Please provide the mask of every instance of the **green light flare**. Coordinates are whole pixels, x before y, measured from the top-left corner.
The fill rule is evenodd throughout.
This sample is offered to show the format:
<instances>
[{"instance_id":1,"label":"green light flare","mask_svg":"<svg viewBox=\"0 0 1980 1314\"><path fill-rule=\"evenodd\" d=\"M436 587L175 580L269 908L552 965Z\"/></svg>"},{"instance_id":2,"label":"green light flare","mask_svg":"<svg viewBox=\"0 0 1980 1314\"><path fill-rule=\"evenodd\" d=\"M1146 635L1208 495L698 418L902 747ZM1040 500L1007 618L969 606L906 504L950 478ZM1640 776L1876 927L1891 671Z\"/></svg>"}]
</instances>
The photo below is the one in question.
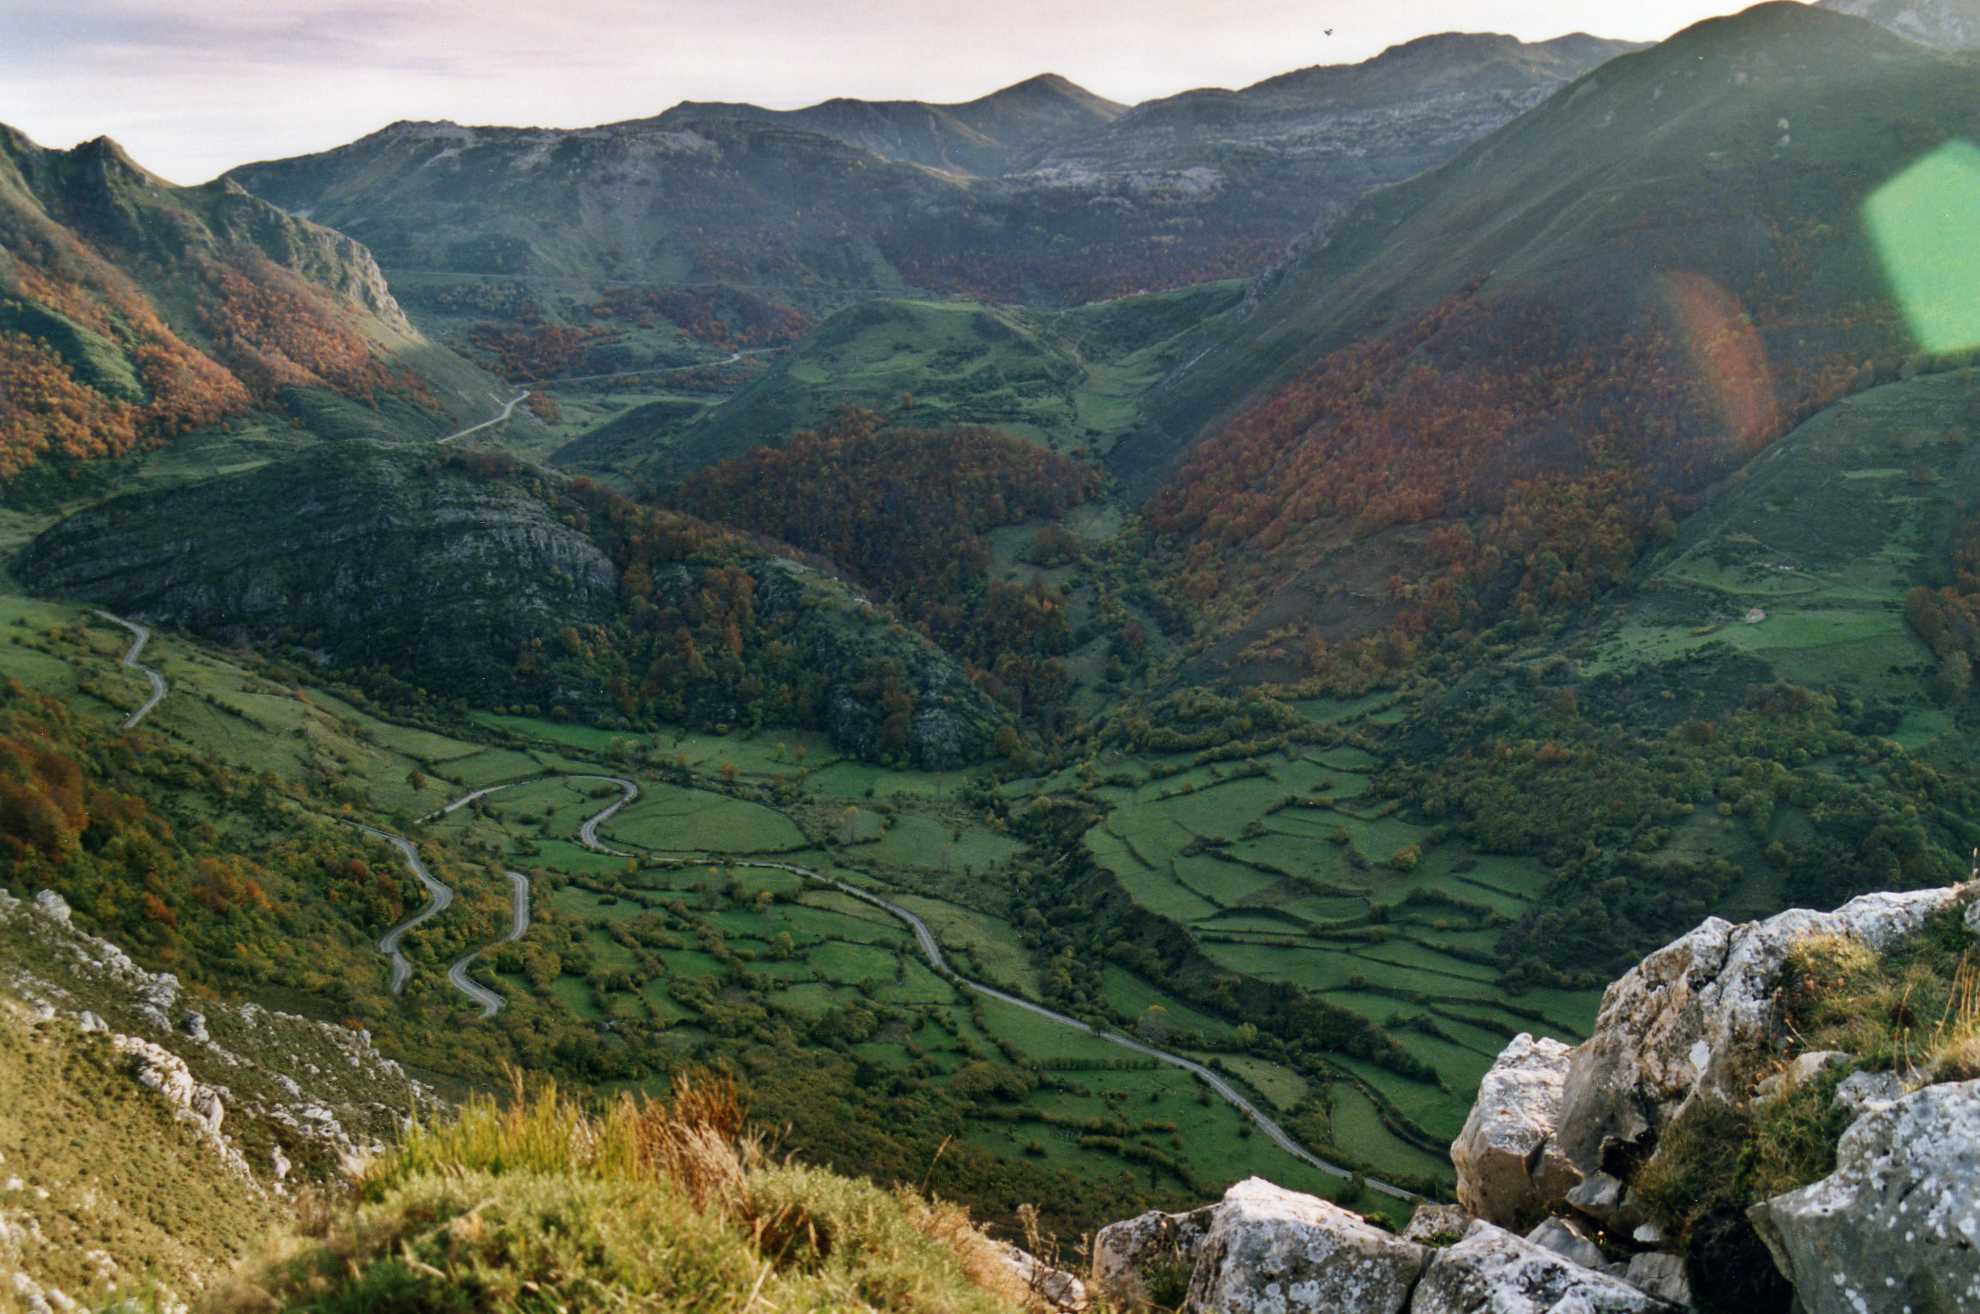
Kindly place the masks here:
<instances>
[{"instance_id":1,"label":"green light flare","mask_svg":"<svg viewBox=\"0 0 1980 1314\"><path fill-rule=\"evenodd\" d=\"M1863 205L1865 225L1881 259L1889 286L1919 348L1933 354L1948 354L1980 346L1980 149L1963 140L1944 145L1879 188Z\"/></svg>"}]
</instances>

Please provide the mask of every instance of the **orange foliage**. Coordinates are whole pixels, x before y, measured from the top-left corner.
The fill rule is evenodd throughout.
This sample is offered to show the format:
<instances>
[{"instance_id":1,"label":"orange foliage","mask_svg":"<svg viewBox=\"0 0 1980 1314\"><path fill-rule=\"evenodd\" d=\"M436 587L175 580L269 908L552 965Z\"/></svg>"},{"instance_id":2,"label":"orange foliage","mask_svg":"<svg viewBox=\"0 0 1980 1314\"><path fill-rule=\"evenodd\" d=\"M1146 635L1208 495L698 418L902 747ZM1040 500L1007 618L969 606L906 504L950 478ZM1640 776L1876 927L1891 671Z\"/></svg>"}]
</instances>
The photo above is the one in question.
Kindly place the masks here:
<instances>
[{"instance_id":1,"label":"orange foliage","mask_svg":"<svg viewBox=\"0 0 1980 1314\"><path fill-rule=\"evenodd\" d=\"M49 450L77 459L124 454L138 443L136 409L75 381L59 355L22 333L0 333L0 405L0 481L14 477Z\"/></svg>"},{"instance_id":2,"label":"orange foliage","mask_svg":"<svg viewBox=\"0 0 1980 1314\"><path fill-rule=\"evenodd\" d=\"M591 310L594 318L626 320L651 329L661 320L669 321L693 339L727 351L782 345L796 341L810 326L811 321L801 312L741 289L725 287L683 287L660 290L641 288L615 288L606 292Z\"/></svg>"},{"instance_id":3,"label":"orange foliage","mask_svg":"<svg viewBox=\"0 0 1980 1314\"><path fill-rule=\"evenodd\" d=\"M1545 303L1483 302L1470 289L1395 331L1344 348L1242 412L1203 442L1150 506L1150 522L1182 549L1176 577L1186 594L1235 623L1271 588L1347 543L1402 526L1422 525L1423 573L1390 581L1390 601L1404 604L1399 623L1413 634L1467 622L1479 606L1484 585L1517 566L1517 587L1494 590L1492 606L1536 607L1583 601L1626 571L1649 534L1668 521L1667 501L1695 493L1849 387L1854 369L1845 359L1815 356L1774 363L1735 299L1704 279L1671 281L1670 329L1652 320L1618 339L1580 337ZM1234 553L1254 568L1233 573Z\"/></svg>"},{"instance_id":4,"label":"orange foliage","mask_svg":"<svg viewBox=\"0 0 1980 1314\"><path fill-rule=\"evenodd\" d=\"M74 850L89 822L80 770L77 764L44 739L0 736L0 852L17 857L33 851L56 861Z\"/></svg>"},{"instance_id":5,"label":"orange foliage","mask_svg":"<svg viewBox=\"0 0 1980 1314\"><path fill-rule=\"evenodd\" d=\"M1064 690L1067 675L1054 659L1068 647L1069 630L1063 593L1039 583L1023 587L989 580L990 549L982 534L995 526L1061 515L1098 491L1099 471L1006 434L978 427L935 431L888 425L875 413L847 408L818 431L802 431L781 449L763 448L695 474L674 493L677 504L699 517L744 528L828 557L919 625L922 631L973 663L973 673L990 692L1018 709L1055 700Z\"/></svg>"},{"instance_id":6,"label":"orange foliage","mask_svg":"<svg viewBox=\"0 0 1980 1314\"><path fill-rule=\"evenodd\" d=\"M470 343L496 356L498 372L511 381L525 382L571 372L591 348L617 336L600 327L574 328L543 322L540 310L531 304L517 324L480 323L468 333Z\"/></svg>"},{"instance_id":7,"label":"orange foliage","mask_svg":"<svg viewBox=\"0 0 1980 1314\"><path fill-rule=\"evenodd\" d=\"M200 318L221 356L255 395L263 399L288 386L326 386L343 394L374 402L380 392L410 392L425 405L435 404L408 376L396 375L374 356L370 343L356 324L356 309L258 256L244 256L233 264L207 263L203 271L213 295L200 306Z\"/></svg>"}]
</instances>

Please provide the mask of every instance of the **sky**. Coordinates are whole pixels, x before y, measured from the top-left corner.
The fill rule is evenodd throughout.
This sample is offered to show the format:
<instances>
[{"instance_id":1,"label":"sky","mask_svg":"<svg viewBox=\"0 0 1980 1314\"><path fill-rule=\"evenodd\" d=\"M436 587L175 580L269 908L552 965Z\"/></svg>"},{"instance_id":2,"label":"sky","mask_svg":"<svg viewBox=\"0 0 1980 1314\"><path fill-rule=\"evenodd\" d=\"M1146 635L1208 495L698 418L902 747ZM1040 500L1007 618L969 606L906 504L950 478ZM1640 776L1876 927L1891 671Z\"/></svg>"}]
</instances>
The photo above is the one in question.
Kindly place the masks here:
<instances>
[{"instance_id":1,"label":"sky","mask_svg":"<svg viewBox=\"0 0 1980 1314\"><path fill-rule=\"evenodd\" d=\"M571 128L653 115L683 100L736 100L789 109L834 96L964 101L1036 74L1055 71L1108 98L1131 103L1202 86L1239 87L1296 67L1360 61L1395 43L1438 31L1495 31L1538 40L1574 31L1654 41L1702 18L1744 7L1740 0L1635 0L1629 5L1562 0L58 0L0 0L0 120L55 148L109 134L151 170L180 183L202 182L239 163L330 149L402 118Z\"/></svg>"}]
</instances>

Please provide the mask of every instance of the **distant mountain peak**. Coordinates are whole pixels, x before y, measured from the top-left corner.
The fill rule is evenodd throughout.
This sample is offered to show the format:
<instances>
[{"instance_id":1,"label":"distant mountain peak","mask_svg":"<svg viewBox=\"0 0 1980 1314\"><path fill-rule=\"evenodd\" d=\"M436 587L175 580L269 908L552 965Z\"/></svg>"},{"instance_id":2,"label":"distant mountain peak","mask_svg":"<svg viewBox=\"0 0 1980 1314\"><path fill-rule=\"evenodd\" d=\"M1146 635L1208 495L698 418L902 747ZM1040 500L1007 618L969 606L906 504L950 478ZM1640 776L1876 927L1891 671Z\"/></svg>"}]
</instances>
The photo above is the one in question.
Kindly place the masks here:
<instances>
[{"instance_id":1,"label":"distant mountain peak","mask_svg":"<svg viewBox=\"0 0 1980 1314\"><path fill-rule=\"evenodd\" d=\"M1023 95L1048 95L1086 99L1102 99L1064 76L1056 73L1046 72L1028 78L978 99L984 100Z\"/></svg>"},{"instance_id":2,"label":"distant mountain peak","mask_svg":"<svg viewBox=\"0 0 1980 1314\"><path fill-rule=\"evenodd\" d=\"M1907 39L1933 47L1952 50L1980 48L1980 0L1821 0L1820 8L1868 19Z\"/></svg>"},{"instance_id":3,"label":"distant mountain peak","mask_svg":"<svg viewBox=\"0 0 1980 1314\"><path fill-rule=\"evenodd\" d=\"M74 158L84 161L95 161L144 179L151 179L155 176L142 167L114 138L104 135L79 143L70 153Z\"/></svg>"}]
</instances>

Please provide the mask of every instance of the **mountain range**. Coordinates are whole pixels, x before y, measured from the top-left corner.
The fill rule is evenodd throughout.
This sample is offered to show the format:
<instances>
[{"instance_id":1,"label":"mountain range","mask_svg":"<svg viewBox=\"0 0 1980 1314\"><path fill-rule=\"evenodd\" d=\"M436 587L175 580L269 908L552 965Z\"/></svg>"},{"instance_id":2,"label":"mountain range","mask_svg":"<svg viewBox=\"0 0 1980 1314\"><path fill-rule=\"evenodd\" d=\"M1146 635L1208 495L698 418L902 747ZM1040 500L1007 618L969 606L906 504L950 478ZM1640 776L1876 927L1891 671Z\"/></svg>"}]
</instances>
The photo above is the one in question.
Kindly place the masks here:
<instances>
[{"instance_id":1,"label":"mountain range","mask_svg":"<svg viewBox=\"0 0 1980 1314\"><path fill-rule=\"evenodd\" d=\"M1123 107L1048 74L972 101L680 105L652 118L575 130L403 121L341 148L172 188L103 139L58 152L0 130L0 933L0 1117L0 1264L107 1303L144 1268L181 1287L237 1266L241 1235L295 1222L305 1232L215 1309L583 1303L605 1290L670 1310L686 1271L724 1308L1072 1308L1052 1237L1093 1236L1094 1277L1156 1309L1265 1308L1310 1288L1349 1314L1595 1308L1618 1314L1928 1314L1972 1269L1972 1247L1898 1244L1885 1209L1974 1214L1980 1066L1971 875L1980 797L1980 80L1965 0L1761 4L1651 44L1445 33L1345 65ZM349 1207L333 1185L360 1149L376 1150ZM945 1199L1039 1255L996 1250Z\"/></svg>"},{"instance_id":2,"label":"mountain range","mask_svg":"<svg viewBox=\"0 0 1980 1314\"><path fill-rule=\"evenodd\" d=\"M461 280L518 281L538 314L586 323L556 306L560 295L588 309L609 285L652 290L729 283L809 313L880 292L935 291L1009 302L1075 303L1261 271L1332 208L1439 161L1628 45L1579 37L1530 46L1498 36L1452 36L1411 43L1350 69L1308 69L1238 92L1195 92L1127 111L1049 74L962 105L837 100L790 113L732 104L684 104L654 118L568 132L401 122L331 153L239 167L227 177L286 209L335 226L368 244L415 311L435 302L428 281L457 299Z\"/></svg>"}]
</instances>

